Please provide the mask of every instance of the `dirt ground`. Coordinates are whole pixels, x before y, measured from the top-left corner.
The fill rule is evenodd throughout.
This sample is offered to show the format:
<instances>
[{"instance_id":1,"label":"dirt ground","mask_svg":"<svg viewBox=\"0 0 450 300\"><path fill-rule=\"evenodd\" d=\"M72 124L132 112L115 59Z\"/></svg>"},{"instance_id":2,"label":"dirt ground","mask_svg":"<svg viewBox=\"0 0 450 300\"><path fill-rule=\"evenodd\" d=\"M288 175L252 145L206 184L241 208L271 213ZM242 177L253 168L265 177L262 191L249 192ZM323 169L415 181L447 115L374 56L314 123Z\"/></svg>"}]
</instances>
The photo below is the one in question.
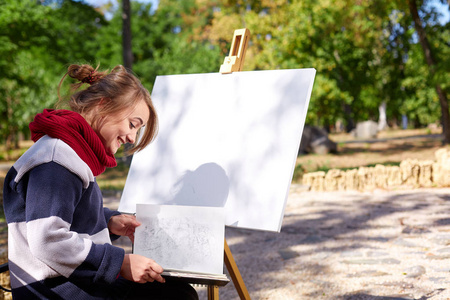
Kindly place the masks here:
<instances>
[{"instance_id":1,"label":"dirt ground","mask_svg":"<svg viewBox=\"0 0 450 300\"><path fill-rule=\"evenodd\" d=\"M249 293L252 299L269 300L438 300L450 300L450 188L388 191L378 190L371 192L309 192L294 184L291 188L280 234L235 228L226 228L226 238ZM219 289L220 299L239 300L234 284L230 283ZM200 290L201 299L206 299L205 290Z\"/></svg>"}]
</instances>

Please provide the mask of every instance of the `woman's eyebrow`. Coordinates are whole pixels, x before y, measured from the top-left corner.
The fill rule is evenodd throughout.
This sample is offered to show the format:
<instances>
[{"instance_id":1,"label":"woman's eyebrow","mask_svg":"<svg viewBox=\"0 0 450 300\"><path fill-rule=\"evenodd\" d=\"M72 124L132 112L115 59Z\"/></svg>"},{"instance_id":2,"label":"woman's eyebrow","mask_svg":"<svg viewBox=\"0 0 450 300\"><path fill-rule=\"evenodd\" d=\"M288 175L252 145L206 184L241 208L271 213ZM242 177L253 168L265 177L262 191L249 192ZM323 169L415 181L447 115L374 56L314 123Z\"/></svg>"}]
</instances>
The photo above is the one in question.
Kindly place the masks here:
<instances>
[{"instance_id":1,"label":"woman's eyebrow","mask_svg":"<svg viewBox=\"0 0 450 300\"><path fill-rule=\"evenodd\" d=\"M136 117L136 118L140 123L140 125L143 125L144 124L143 120L139 117Z\"/></svg>"}]
</instances>

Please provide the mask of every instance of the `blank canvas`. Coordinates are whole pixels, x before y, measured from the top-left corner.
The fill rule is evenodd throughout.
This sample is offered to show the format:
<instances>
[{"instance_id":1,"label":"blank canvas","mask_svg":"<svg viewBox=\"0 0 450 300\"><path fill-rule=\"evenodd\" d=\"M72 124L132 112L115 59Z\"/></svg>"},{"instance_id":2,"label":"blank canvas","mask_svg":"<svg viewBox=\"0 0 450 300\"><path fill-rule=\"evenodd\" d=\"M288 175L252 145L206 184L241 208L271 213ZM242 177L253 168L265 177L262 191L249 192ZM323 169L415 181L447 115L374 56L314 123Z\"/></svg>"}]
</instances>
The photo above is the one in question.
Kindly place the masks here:
<instances>
[{"instance_id":1,"label":"blank canvas","mask_svg":"<svg viewBox=\"0 0 450 300\"><path fill-rule=\"evenodd\" d=\"M225 207L226 225L279 232L295 165L315 75L315 69L283 70L240 72L224 75L219 73L157 76L152 93L152 98L159 117L159 133L155 141L143 150L134 155L119 207L119 211L135 213L137 203L143 203Z\"/></svg>"}]
</instances>

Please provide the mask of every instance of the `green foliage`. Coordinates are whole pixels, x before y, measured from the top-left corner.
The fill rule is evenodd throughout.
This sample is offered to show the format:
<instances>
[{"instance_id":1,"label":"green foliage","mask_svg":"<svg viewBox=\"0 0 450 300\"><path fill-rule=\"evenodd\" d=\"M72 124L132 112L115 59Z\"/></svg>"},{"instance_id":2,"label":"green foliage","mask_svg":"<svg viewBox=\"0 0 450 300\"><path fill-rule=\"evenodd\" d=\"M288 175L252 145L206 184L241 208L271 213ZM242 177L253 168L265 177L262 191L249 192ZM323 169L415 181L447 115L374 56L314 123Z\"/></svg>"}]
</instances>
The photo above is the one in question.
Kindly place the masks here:
<instances>
[{"instance_id":1,"label":"green foliage","mask_svg":"<svg viewBox=\"0 0 450 300\"><path fill-rule=\"evenodd\" d=\"M50 39L44 34L49 27L48 15L50 8L38 5L33 1L5 1L1 4L0 23L1 40L0 53L0 72L2 76L0 80L0 109L1 119L0 136L6 141L8 145L17 143L17 134L25 128L36 110L41 108L39 104L45 101L48 90L44 83L49 81L45 76L45 71L46 58L38 57L45 52L44 48L50 47Z\"/></svg>"},{"instance_id":2,"label":"green foliage","mask_svg":"<svg viewBox=\"0 0 450 300\"><path fill-rule=\"evenodd\" d=\"M414 45L410 51L411 58L405 65L405 77L401 83L401 87L404 94L404 100L399 107L401 113L407 115L409 119L418 124L429 124L438 121L440 117L439 100L434 88L433 80L426 65L414 63L416 61L423 61L423 52L419 45Z\"/></svg>"},{"instance_id":3,"label":"green foliage","mask_svg":"<svg viewBox=\"0 0 450 300\"><path fill-rule=\"evenodd\" d=\"M306 172L305 168L300 164L297 164L294 170L293 178L292 181L295 182L300 182L303 177L303 176Z\"/></svg>"},{"instance_id":4,"label":"green foliage","mask_svg":"<svg viewBox=\"0 0 450 300\"><path fill-rule=\"evenodd\" d=\"M450 95L450 48L448 44L450 36L450 25L437 22L438 13L428 5L428 1L421 1L421 15L437 64L431 72L424 59L407 5L404 1L296 0L289 1L275 0L250 1L234 0L161 0L156 9L149 4L132 1L132 24L133 70L150 90L157 75L217 72L229 50L234 30L245 27L250 29L252 35L243 70L259 70L301 68L315 68L317 72L306 123L330 128L337 120L343 120L350 127L360 120L378 120L378 105L386 101L388 120L400 120L402 114L406 114L416 127L439 121L441 113L435 87L438 83L446 93ZM27 134L27 127L34 114L46 107L52 107L57 100L57 86L69 63L83 63L100 64L102 68L111 68L122 63L122 13L120 9L113 10L112 2L98 8L93 8L82 1L60 0L0 0L0 132L0 140L12 146L20 132ZM112 18L104 18L104 12L112 13Z\"/></svg>"},{"instance_id":5,"label":"green foliage","mask_svg":"<svg viewBox=\"0 0 450 300\"><path fill-rule=\"evenodd\" d=\"M0 60L0 72L2 76L0 80L0 112L2 116L0 124L0 140L7 142L7 149L17 145L18 135L22 131L27 137L29 123L35 114L47 107L52 107L57 100L57 89L58 83L65 71L65 66L70 62L76 62L95 61L96 46L96 32L99 27L106 24L103 17L91 7L80 2L66 1L51 2L44 5L37 1L25 0L9 1L2 1L0 13L0 54L3 59Z\"/></svg>"},{"instance_id":6,"label":"green foliage","mask_svg":"<svg viewBox=\"0 0 450 300\"><path fill-rule=\"evenodd\" d=\"M134 52L135 59L134 70L147 85L151 87L157 75L198 73L203 73L217 71L220 58L218 48L208 43L191 39L191 28L186 24L190 22L198 22L203 23L198 18L193 20L186 17L194 7L194 1L182 1L182 6L172 1L161 1L158 8L154 14L150 14L150 6L134 6L135 15L139 15L139 18L132 19L134 28L139 29L132 33L135 41Z\"/></svg>"}]
</instances>

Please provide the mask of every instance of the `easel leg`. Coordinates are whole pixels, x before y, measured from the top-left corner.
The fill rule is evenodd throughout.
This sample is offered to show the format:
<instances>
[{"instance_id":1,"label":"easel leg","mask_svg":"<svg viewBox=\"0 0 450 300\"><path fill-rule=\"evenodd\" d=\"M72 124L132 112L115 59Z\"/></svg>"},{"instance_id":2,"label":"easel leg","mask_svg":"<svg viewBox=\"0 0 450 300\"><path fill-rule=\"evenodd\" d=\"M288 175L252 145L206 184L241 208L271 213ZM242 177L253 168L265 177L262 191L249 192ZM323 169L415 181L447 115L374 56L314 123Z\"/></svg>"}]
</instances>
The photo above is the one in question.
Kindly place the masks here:
<instances>
[{"instance_id":1,"label":"easel leg","mask_svg":"<svg viewBox=\"0 0 450 300\"><path fill-rule=\"evenodd\" d=\"M244 282L233 257L225 238L224 248L225 252L225 264L234 284L235 287L239 295L241 300L250 300L250 296L248 292Z\"/></svg>"},{"instance_id":2,"label":"easel leg","mask_svg":"<svg viewBox=\"0 0 450 300\"><path fill-rule=\"evenodd\" d=\"M215 285L208 285L207 289L208 299L209 300L219 300L219 287Z\"/></svg>"}]
</instances>

